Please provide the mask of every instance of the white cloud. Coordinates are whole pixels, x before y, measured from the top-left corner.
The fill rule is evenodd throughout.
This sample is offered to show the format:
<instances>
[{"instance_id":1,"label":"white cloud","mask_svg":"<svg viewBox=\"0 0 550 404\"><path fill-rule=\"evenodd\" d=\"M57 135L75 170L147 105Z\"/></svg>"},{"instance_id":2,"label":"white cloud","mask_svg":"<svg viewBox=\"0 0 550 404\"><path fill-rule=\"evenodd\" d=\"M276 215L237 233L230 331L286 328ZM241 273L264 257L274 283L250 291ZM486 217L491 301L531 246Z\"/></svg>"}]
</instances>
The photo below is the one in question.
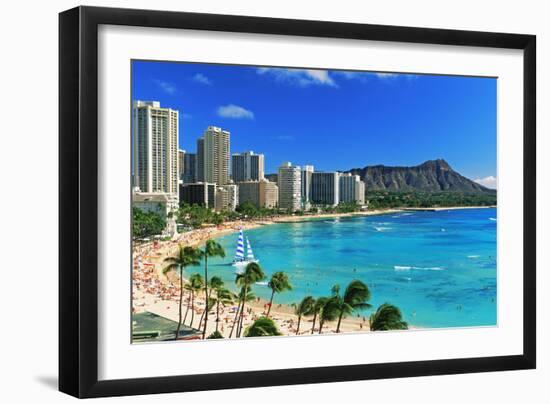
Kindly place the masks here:
<instances>
[{"instance_id":1,"label":"white cloud","mask_svg":"<svg viewBox=\"0 0 550 404\"><path fill-rule=\"evenodd\" d=\"M398 74L392 73L375 73L376 77L380 78L381 79L390 79L397 78L398 76Z\"/></svg>"},{"instance_id":2,"label":"white cloud","mask_svg":"<svg viewBox=\"0 0 550 404\"><path fill-rule=\"evenodd\" d=\"M229 104L225 106L220 106L217 110L217 114L221 117L227 118L242 119L254 119L254 114L253 112L242 107L237 105Z\"/></svg>"},{"instance_id":3,"label":"white cloud","mask_svg":"<svg viewBox=\"0 0 550 404\"><path fill-rule=\"evenodd\" d=\"M474 180L474 181L479 184L491 189L496 189L497 187L497 178L493 176L488 176L486 177Z\"/></svg>"},{"instance_id":4,"label":"white cloud","mask_svg":"<svg viewBox=\"0 0 550 404\"><path fill-rule=\"evenodd\" d=\"M193 81L203 84L207 85L211 85L213 84L211 80L207 77L201 73L197 73L192 77Z\"/></svg>"},{"instance_id":5,"label":"white cloud","mask_svg":"<svg viewBox=\"0 0 550 404\"><path fill-rule=\"evenodd\" d=\"M264 75L266 74L272 76L276 81L298 86L301 87L306 87L312 85L322 85L334 87L338 87L336 83L330 75L328 71L324 70L302 69L271 68L270 68L257 68L257 74Z\"/></svg>"},{"instance_id":6,"label":"white cloud","mask_svg":"<svg viewBox=\"0 0 550 404\"><path fill-rule=\"evenodd\" d=\"M175 85L169 82L161 80L154 80L157 85L165 92L171 95L176 94L178 90L177 89Z\"/></svg>"},{"instance_id":7,"label":"white cloud","mask_svg":"<svg viewBox=\"0 0 550 404\"><path fill-rule=\"evenodd\" d=\"M364 83L368 80L368 78L369 74L365 72L343 71L336 71L335 74L349 80L357 80Z\"/></svg>"}]
</instances>

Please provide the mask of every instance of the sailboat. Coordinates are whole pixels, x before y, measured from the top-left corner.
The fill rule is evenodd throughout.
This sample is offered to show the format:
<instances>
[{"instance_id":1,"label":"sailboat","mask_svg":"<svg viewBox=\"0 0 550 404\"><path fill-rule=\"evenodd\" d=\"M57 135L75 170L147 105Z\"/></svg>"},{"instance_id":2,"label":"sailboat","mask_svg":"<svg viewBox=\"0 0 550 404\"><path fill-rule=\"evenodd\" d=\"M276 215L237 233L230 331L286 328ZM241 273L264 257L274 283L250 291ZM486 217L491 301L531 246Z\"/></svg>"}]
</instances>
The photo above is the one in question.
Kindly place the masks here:
<instances>
[{"instance_id":1,"label":"sailboat","mask_svg":"<svg viewBox=\"0 0 550 404\"><path fill-rule=\"evenodd\" d=\"M235 255L232 265L236 267L236 272L240 274L244 272L244 270L248 264L253 262L258 264L259 260L255 258L248 238L246 238L247 250L245 259L244 240L244 236L242 228L239 233Z\"/></svg>"}]
</instances>

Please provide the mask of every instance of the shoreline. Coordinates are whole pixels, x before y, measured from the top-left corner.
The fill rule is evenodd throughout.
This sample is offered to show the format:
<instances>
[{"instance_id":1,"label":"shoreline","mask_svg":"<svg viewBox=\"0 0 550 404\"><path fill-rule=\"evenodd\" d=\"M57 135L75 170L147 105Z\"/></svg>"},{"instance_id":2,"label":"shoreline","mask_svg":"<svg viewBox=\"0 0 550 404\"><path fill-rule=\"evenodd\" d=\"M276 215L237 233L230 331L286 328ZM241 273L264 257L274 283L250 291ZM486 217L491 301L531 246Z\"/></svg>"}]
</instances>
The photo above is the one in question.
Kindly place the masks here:
<instances>
[{"instance_id":1,"label":"shoreline","mask_svg":"<svg viewBox=\"0 0 550 404\"><path fill-rule=\"evenodd\" d=\"M320 214L301 216L284 216L275 218L246 221L240 220L194 230L176 235L172 240L148 242L133 247L132 294L132 303L133 313L148 311L174 321L178 319L179 287L175 286L179 283L177 274L172 271L166 275L162 274L164 258L175 254L180 246L200 247L209 239L213 239L237 232L241 229L250 230L267 225L303 222L344 217L372 216L414 211L434 211L468 209L494 208L496 206L468 206L464 207L412 208L383 209L360 212ZM293 307L289 304L279 304L275 298L270 315L284 336L295 335L297 320ZM342 320L340 332L369 332L368 319L361 315L355 314ZM252 302L247 303L247 312L244 318L243 329L264 313L268 301L259 297ZM228 337L235 312L235 306L224 308L220 315L220 330L226 339ZM199 319L205 307L206 300L203 292L195 297L195 313L191 327L198 328ZM303 317L301 323L299 335L311 334L312 317ZM207 334L211 334L215 329L215 310L210 312ZM323 334L335 333L336 322L328 322L323 328ZM184 293L183 312L189 306L188 293ZM409 329L415 329L420 327L409 324Z\"/></svg>"},{"instance_id":2,"label":"shoreline","mask_svg":"<svg viewBox=\"0 0 550 404\"><path fill-rule=\"evenodd\" d=\"M427 208L419 207L410 207L400 208L404 211L440 211L451 210L474 209L484 209L497 208L497 206L495 205L492 205L488 206L462 206L440 207L425 207Z\"/></svg>"}]
</instances>

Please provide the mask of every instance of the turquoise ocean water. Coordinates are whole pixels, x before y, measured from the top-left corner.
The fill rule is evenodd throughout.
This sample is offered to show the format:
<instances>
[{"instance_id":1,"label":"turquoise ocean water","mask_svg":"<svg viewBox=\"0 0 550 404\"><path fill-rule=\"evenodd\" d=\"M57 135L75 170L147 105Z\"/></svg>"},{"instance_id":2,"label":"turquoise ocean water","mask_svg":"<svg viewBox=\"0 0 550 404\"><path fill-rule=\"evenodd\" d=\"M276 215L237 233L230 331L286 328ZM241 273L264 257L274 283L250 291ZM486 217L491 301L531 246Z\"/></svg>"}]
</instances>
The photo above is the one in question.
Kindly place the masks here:
<instances>
[{"instance_id":1,"label":"turquoise ocean water","mask_svg":"<svg viewBox=\"0 0 550 404\"><path fill-rule=\"evenodd\" d=\"M360 279L368 285L372 293L371 303L375 308L385 302L397 305L410 325L421 327L459 327L496 325L497 276L496 267L496 209L467 209L430 212L410 212L373 216L317 220L299 223L270 225L244 232L268 277L275 271L285 271L289 276L294 290L277 295L275 303L294 303L309 294L315 296L329 295L332 284L340 284L342 289L353 279ZM226 259L211 259L209 274L221 276L229 287L236 291L234 267L229 265L233 257L237 237L236 233L217 239L226 248ZM266 285L255 285L254 294L267 299L271 291ZM187 273L200 272L200 267L188 268ZM369 315L372 310L367 310L360 315Z\"/></svg>"}]
</instances>

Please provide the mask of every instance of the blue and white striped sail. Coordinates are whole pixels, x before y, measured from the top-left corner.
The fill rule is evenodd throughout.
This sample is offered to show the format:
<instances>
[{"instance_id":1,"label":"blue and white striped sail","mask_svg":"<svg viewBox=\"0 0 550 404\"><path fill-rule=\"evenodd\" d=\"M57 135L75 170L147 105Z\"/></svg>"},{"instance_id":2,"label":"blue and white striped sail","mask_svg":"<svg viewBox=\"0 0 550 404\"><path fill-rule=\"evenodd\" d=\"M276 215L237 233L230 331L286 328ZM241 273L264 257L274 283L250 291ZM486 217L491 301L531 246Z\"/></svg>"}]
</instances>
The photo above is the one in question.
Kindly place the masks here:
<instances>
[{"instance_id":1,"label":"blue and white striped sail","mask_svg":"<svg viewBox=\"0 0 550 404\"><path fill-rule=\"evenodd\" d=\"M253 261L255 259L253 253L252 249L250 245L249 239L247 237L247 260L249 261Z\"/></svg>"},{"instance_id":2,"label":"blue and white striped sail","mask_svg":"<svg viewBox=\"0 0 550 404\"><path fill-rule=\"evenodd\" d=\"M244 260L244 239L243 232L241 229L239 235L237 242L237 246L235 254L234 261L238 262Z\"/></svg>"}]
</instances>

